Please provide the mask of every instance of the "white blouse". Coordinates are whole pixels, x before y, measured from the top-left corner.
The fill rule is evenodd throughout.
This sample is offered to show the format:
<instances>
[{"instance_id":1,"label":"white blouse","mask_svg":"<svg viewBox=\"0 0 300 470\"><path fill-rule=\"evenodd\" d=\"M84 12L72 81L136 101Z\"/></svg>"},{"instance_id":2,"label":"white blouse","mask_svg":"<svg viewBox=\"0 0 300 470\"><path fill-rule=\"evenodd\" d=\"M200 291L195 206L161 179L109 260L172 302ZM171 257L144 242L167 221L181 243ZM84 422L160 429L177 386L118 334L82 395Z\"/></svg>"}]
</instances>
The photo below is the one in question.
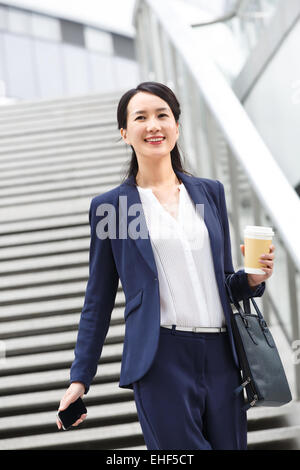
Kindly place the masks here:
<instances>
[{"instance_id":1,"label":"white blouse","mask_svg":"<svg viewBox=\"0 0 300 470\"><path fill-rule=\"evenodd\" d=\"M215 275L208 231L202 214L195 210L195 205L182 182L179 186L179 201L177 219L164 208L150 188L144 188L137 186L142 204L158 273L160 297L161 325L175 325L185 327L221 327L225 325L225 319L221 303Z\"/></svg>"}]
</instances>

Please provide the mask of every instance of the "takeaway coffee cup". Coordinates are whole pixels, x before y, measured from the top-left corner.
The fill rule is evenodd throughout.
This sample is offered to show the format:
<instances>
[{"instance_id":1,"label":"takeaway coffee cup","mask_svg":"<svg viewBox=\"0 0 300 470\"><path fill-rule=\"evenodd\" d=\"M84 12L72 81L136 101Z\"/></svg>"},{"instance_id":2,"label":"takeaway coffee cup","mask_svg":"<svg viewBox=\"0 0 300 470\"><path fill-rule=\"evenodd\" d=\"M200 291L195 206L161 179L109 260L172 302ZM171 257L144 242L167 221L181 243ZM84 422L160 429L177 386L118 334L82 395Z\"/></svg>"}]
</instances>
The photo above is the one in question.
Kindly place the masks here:
<instances>
[{"instance_id":1,"label":"takeaway coffee cup","mask_svg":"<svg viewBox=\"0 0 300 470\"><path fill-rule=\"evenodd\" d=\"M257 274L265 274L265 272L260 268L265 266L259 262L261 255L265 253L269 253L269 249L272 242L272 238L274 233L271 227L257 226L246 226L244 233L244 242L245 248L244 255L245 253L244 262L244 269L246 273Z\"/></svg>"}]
</instances>

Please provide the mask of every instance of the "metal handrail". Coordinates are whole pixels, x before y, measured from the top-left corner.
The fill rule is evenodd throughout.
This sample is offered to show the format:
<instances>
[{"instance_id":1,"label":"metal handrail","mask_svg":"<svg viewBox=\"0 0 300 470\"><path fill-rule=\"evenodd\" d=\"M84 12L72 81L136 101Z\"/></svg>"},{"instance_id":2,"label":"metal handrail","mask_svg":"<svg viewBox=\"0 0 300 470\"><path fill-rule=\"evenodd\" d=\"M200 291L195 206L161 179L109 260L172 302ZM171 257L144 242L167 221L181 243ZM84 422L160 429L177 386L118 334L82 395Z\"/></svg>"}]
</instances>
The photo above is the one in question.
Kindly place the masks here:
<instances>
[{"instance_id":1,"label":"metal handrail","mask_svg":"<svg viewBox=\"0 0 300 470\"><path fill-rule=\"evenodd\" d=\"M298 318L300 312L297 294L297 282L300 270L300 252L298 245L300 237L300 214L300 199L289 183L223 75L207 56L204 43L198 43L195 47L195 38L192 30L175 11L170 0L137 0L134 9L134 23L137 31L136 42L138 57L141 67L142 81L153 80L163 82L175 90L181 104L183 128L180 141L186 155L189 168L204 177L217 178L221 155L227 163L231 193L231 209L229 213L233 228L236 246L241 238L241 221L239 206L241 195L240 168L249 187L248 192L253 201L254 225L266 225L266 220L273 225L277 238L281 241L287 265L288 277L287 292L290 309L290 319L280 318L282 325L288 321L293 325L291 335L284 326L282 331L290 342L300 337ZM268 309L277 304L268 290L268 295L263 298L264 315L268 315ZM300 397L300 371L295 366L296 382L296 398ZM235 256L242 265L241 254L238 250ZM280 313L276 309L276 317Z\"/></svg>"},{"instance_id":2,"label":"metal handrail","mask_svg":"<svg viewBox=\"0 0 300 470\"><path fill-rule=\"evenodd\" d=\"M195 28L214 24L219 23L223 23L232 19L237 16L239 9L241 5L244 0L237 0L236 4L229 12L219 16L211 20L199 23L191 24L191 27Z\"/></svg>"}]
</instances>

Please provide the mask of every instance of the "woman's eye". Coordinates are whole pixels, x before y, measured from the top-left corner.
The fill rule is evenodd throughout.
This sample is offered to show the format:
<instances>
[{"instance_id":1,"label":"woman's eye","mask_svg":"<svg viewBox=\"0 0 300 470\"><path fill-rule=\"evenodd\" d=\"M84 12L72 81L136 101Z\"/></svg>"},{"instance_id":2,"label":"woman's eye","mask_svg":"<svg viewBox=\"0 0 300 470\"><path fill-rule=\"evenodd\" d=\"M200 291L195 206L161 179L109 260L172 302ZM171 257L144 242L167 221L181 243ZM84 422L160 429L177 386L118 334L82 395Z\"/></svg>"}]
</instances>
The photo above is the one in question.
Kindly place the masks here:
<instances>
[{"instance_id":1,"label":"woman's eye","mask_svg":"<svg viewBox=\"0 0 300 470\"><path fill-rule=\"evenodd\" d=\"M135 119L137 120L141 118L144 118L144 116L139 116ZM166 116L168 115L165 114L161 114L157 117Z\"/></svg>"}]
</instances>

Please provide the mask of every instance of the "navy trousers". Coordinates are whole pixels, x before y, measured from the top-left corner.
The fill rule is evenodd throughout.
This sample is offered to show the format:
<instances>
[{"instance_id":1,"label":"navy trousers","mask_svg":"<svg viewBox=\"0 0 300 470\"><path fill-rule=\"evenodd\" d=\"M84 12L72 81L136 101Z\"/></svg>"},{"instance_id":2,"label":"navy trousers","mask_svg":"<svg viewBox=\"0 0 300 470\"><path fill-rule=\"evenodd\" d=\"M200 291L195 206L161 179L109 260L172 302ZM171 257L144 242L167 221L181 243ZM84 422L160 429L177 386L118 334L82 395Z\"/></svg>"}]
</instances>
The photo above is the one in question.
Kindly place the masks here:
<instances>
[{"instance_id":1,"label":"navy trousers","mask_svg":"<svg viewBox=\"0 0 300 470\"><path fill-rule=\"evenodd\" d=\"M242 409L243 401L243 395L235 396L233 391L241 383L240 374L233 360L227 333L201 333L187 332L160 327L160 336L158 350L151 368L139 381L133 383L134 397L138 415L147 450L247 450L247 413Z\"/></svg>"}]
</instances>

